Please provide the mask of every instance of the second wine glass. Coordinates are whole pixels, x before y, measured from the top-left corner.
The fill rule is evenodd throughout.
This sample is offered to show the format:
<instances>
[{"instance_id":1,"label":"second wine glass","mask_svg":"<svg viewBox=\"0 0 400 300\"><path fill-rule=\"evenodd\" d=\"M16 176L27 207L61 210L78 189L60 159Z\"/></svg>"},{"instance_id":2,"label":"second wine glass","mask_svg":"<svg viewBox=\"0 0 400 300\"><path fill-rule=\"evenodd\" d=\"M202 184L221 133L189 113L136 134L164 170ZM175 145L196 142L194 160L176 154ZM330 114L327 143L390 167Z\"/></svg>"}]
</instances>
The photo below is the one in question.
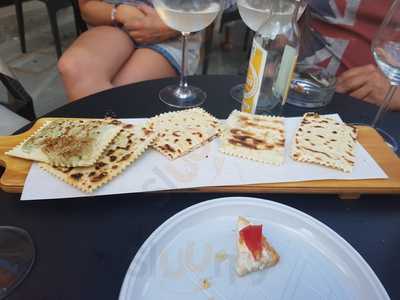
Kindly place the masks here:
<instances>
[{"instance_id":1,"label":"second wine glass","mask_svg":"<svg viewBox=\"0 0 400 300\"><path fill-rule=\"evenodd\" d=\"M237 4L240 16L244 22L252 31L256 32L266 21L270 15L271 10L270 7L270 0L265 1L255 0L238 0ZM241 103L243 98L244 93L244 89L245 83L239 84L231 88L230 93L231 97L238 102Z\"/></svg>"},{"instance_id":2,"label":"second wine glass","mask_svg":"<svg viewBox=\"0 0 400 300\"><path fill-rule=\"evenodd\" d=\"M394 1L385 18L380 28L372 42L371 50L379 68L388 80L389 80L390 86L380 107L373 120L371 126L381 133L388 144L392 147L395 152L398 151L398 144L395 139L379 127L379 123L385 112L389 107L398 86L400 86L400 0Z\"/></svg>"},{"instance_id":3,"label":"second wine glass","mask_svg":"<svg viewBox=\"0 0 400 300\"><path fill-rule=\"evenodd\" d=\"M202 30L211 24L215 19L223 7L223 2L219 0L152 0L154 7L161 18L168 27L181 32L182 36L182 56L180 80L179 84L168 86L160 91L159 96L160 100L168 105L179 108L188 108L200 106L206 100L206 93L198 87L188 85L186 77L187 69L187 55L186 51L187 39L190 33Z\"/></svg>"}]
</instances>

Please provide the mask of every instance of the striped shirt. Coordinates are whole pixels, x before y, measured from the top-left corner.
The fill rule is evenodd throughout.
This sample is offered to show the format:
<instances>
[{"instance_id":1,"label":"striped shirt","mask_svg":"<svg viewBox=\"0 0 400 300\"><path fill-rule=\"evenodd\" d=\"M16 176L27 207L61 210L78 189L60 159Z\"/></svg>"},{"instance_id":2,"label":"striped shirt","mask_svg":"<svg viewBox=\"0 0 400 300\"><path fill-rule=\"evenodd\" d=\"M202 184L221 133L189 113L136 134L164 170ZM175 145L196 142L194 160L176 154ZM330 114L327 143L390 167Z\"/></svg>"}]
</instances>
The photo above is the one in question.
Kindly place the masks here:
<instances>
[{"instance_id":1,"label":"striped shirt","mask_svg":"<svg viewBox=\"0 0 400 300\"><path fill-rule=\"evenodd\" d=\"M370 49L371 42L393 1L389 0L333 0L329 1L311 0L306 0L311 10L311 14L308 25L302 36L303 53L303 62L307 63L316 64L327 69L330 73L339 75L341 73L351 68L371 64L376 64Z\"/></svg>"}]
</instances>

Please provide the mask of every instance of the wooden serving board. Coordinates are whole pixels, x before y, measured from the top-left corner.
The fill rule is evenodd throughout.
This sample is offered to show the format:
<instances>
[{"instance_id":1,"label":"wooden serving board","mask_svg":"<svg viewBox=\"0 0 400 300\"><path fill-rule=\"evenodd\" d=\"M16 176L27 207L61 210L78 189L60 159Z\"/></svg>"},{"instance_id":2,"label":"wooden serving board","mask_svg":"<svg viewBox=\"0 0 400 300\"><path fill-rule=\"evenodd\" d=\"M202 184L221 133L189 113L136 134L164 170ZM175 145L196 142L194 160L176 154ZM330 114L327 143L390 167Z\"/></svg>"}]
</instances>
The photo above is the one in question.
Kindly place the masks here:
<instances>
[{"instance_id":1,"label":"wooden serving board","mask_svg":"<svg viewBox=\"0 0 400 300\"><path fill-rule=\"evenodd\" d=\"M41 127L46 123L46 122L62 118L43 118L36 121L34 125L27 131L23 133L18 135L8 136L0 136L0 165L4 167L5 170L0 179L0 187L3 191L11 193L21 193L23 189L24 183L27 176L30 168L32 164L32 161L27 160L9 156L4 153L8 151L25 140Z\"/></svg>"},{"instance_id":2,"label":"wooden serving board","mask_svg":"<svg viewBox=\"0 0 400 300\"><path fill-rule=\"evenodd\" d=\"M218 187L207 187L188 189L191 191L198 192L239 193L308 193L337 194L342 198L352 199L357 198L362 194L400 194L400 160L397 156L385 143L381 136L372 128L365 126L358 126L359 134L358 140L386 173L389 179L355 180L325 180L285 183L243 185ZM0 188L4 191L12 193L21 193L32 162L27 160L12 157L4 154L9 150L20 143L27 138L48 121L54 120L56 118L42 118L37 121L31 129L19 135L12 136L0 137L0 165L6 168L0 180Z\"/></svg>"}]
</instances>

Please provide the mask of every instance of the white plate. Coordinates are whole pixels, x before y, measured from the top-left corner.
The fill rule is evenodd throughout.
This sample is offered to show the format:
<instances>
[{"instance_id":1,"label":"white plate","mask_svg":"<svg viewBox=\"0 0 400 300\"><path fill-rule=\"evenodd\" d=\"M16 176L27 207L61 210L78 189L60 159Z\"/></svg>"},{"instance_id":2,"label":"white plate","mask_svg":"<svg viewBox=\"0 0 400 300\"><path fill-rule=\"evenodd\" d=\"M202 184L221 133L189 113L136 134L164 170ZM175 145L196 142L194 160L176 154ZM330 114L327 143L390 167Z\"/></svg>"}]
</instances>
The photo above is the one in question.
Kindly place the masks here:
<instances>
[{"instance_id":1,"label":"white plate","mask_svg":"<svg viewBox=\"0 0 400 300\"><path fill-rule=\"evenodd\" d=\"M138 251L127 272L119 296L119 300L146 299L201 299L205 300L228 299L361 299L390 299L384 288L370 267L358 253L341 237L325 225L311 217L293 208L270 201L251 198L236 197L217 199L201 203L185 209L162 224L146 241ZM239 215L247 217L254 223L263 224L263 232L281 256L280 261L275 267L239 278L233 269L235 252L235 234L236 222ZM228 253L228 258L222 261L216 258L216 253L221 251ZM208 289L201 288L204 278L211 284Z\"/></svg>"}]
</instances>

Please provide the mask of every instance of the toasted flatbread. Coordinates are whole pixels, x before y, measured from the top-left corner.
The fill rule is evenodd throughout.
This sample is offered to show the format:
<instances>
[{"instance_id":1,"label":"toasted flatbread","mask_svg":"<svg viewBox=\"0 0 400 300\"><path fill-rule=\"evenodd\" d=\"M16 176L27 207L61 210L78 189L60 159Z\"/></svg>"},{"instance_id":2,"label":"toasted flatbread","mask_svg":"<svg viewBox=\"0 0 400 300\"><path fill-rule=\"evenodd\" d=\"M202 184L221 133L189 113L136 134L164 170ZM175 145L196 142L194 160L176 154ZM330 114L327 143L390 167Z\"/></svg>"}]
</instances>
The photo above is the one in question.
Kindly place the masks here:
<instances>
[{"instance_id":1,"label":"toasted flatbread","mask_svg":"<svg viewBox=\"0 0 400 300\"><path fill-rule=\"evenodd\" d=\"M236 270L239 276L243 276L252 272L260 271L266 268L271 267L277 264L279 260L279 255L276 251L270 244L264 235L261 234L261 243L262 249L257 260L247 246L245 241L241 238L240 233L241 230L250 225L252 225L248 220L242 217L238 217L237 226L237 232L236 243L237 249L236 266Z\"/></svg>"},{"instance_id":2,"label":"toasted flatbread","mask_svg":"<svg viewBox=\"0 0 400 300\"><path fill-rule=\"evenodd\" d=\"M85 192L92 192L105 184L118 175L128 166L136 160L148 147L156 136L151 124L146 126L136 125L134 126L129 124L124 126L118 135L111 142L100 157L93 166L83 167L57 167L51 166L45 163L40 163L39 166L43 169L59 178L65 182Z\"/></svg>"},{"instance_id":3,"label":"toasted flatbread","mask_svg":"<svg viewBox=\"0 0 400 300\"><path fill-rule=\"evenodd\" d=\"M75 166L88 166L94 164L101 154L111 141L120 131L121 127L111 121L99 120L88 120L79 119L75 120L56 120L47 123L26 140L6 153L8 155L31 160L43 162L56 166L74 167Z\"/></svg>"},{"instance_id":4,"label":"toasted flatbread","mask_svg":"<svg viewBox=\"0 0 400 300\"><path fill-rule=\"evenodd\" d=\"M184 155L215 138L221 131L220 122L202 109L197 108L168 113L150 119L155 125L158 136L151 146L164 155L171 159L175 159Z\"/></svg>"},{"instance_id":5,"label":"toasted flatbread","mask_svg":"<svg viewBox=\"0 0 400 300\"><path fill-rule=\"evenodd\" d=\"M295 161L313 163L347 172L351 172L356 161L355 153L355 149L357 141L357 130L356 128L337 121L331 118L322 116L316 113L308 113L304 115L296 134L292 153L292 157Z\"/></svg>"},{"instance_id":6,"label":"toasted flatbread","mask_svg":"<svg viewBox=\"0 0 400 300\"><path fill-rule=\"evenodd\" d=\"M227 120L223 133L220 151L226 154L256 161L278 165L282 164L284 160L285 134L285 130L283 118L270 116L255 115L234 110Z\"/></svg>"}]
</instances>

